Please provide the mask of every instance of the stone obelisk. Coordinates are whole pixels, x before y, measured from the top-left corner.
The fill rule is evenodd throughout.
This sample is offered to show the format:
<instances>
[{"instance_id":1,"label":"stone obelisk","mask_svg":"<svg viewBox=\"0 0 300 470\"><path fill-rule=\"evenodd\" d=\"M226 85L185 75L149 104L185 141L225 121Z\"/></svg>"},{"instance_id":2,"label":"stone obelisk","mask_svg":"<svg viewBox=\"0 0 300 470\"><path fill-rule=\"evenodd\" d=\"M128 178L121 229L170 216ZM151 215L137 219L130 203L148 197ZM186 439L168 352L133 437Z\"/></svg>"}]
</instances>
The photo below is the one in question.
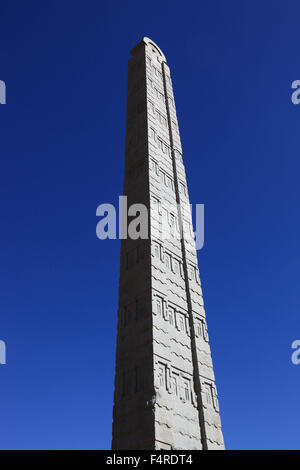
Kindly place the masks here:
<instances>
[{"instance_id":1,"label":"stone obelisk","mask_svg":"<svg viewBox=\"0 0 300 470\"><path fill-rule=\"evenodd\" d=\"M207 327L192 224L187 185L170 71L163 52L150 38L145 38L132 50L128 65L127 116L124 187L123 193L127 198L127 207L142 203L148 210L148 236L143 238L124 238L121 242L121 257L114 404L112 449L224 449L216 387L207 331ZM169 229L169 236L165 236L163 227Z\"/></svg>"}]
</instances>

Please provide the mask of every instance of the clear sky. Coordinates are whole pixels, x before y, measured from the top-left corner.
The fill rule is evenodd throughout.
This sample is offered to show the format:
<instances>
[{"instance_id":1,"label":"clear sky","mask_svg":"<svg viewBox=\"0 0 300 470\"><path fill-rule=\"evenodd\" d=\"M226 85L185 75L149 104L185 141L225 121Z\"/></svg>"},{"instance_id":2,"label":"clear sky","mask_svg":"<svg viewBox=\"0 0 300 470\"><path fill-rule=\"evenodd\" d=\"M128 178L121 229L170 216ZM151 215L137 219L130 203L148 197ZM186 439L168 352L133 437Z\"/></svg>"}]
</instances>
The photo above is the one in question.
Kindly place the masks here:
<instances>
[{"instance_id":1,"label":"clear sky","mask_svg":"<svg viewBox=\"0 0 300 470\"><path fill-rule=\"evenodd\" d=\"M205 203L205 245L198 255L226 447L230 449L284 449L300 447L299 404L300 367L291 363L291 342L300 338L299 315L299 202L299 143L300 107L291 103L291 82L300 78L299 45L299 24L300 6L298 1L258 0L155 1L15 1L0 4L0 78L7 84L7 104L0 106L0 143L1 161L0 184L1 244L0 261L0 338L7 343L7 365L0 365L0 448L5 449L106 449L110 447L111 431L119 268L119 241L101 241L96 238L96 207L103 202L117 203L123 183L127 63L130 49L144 36L150 37L162 48L171 69L191 203Z\"/></svg>"}]
</instances>

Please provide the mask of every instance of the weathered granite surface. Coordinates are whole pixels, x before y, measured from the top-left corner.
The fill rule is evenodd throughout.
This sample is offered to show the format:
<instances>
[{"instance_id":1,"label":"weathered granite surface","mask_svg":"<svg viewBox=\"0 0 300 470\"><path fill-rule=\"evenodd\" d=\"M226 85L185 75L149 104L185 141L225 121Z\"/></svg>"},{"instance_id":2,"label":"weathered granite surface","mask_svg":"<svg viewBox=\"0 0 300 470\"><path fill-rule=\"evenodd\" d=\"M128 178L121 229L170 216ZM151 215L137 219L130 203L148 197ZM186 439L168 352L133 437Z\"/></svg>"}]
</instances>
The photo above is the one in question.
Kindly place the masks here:
<instances>
[{"instance_id":1,"label":"weathered granite surface","mask_svg":"<svg viewBox=\"0 0 300 470\"><path fill-rule=\"evenodd\" d=\"M133 203L144 203L149 209L150 238L145 240L122 239L119 290L118 333L117 340L112 449L224 449L215 381L207 331L206 320L194 241L187 237L192 228L191 213L186 208L189 200L170 71L164 55L157 45L145 37L132 51L128 66L127 116L124 189L123 194L128 197L128 206ZM160 230L163 216L174 230L174 236L165 240ZM182 223L184 228L182 240L177 234Z\"/></svg>"}]
</instances>

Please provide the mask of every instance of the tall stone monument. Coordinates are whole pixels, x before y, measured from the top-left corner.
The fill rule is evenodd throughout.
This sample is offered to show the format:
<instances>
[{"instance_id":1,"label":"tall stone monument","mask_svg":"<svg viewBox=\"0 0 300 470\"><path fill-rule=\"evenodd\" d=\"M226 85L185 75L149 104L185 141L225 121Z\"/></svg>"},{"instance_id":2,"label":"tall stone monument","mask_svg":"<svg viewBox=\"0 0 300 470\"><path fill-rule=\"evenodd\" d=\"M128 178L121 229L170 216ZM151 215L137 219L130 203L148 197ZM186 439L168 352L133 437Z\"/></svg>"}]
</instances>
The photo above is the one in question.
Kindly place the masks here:
<instances>
[{"instance_id":1,"label":"tall stone monument","mask_svg":"<svg viewBox=\"0 0 300 470\"><path fill-rule=\"evenodd\" d=\"M119 297L112 449L124 450L129 449L224 449L215 381L207 331L207 327L196 253L185 172L170 71L163 53L157 45L145 37L132 51L128 66L127 116L124 189L128 208L135 204L144 204L149 210L147 227L148 237L134 239L130 237L122 239L119 287ZM132 207L129 211L127 226L138 213Z\"/></svg>"}]
</instances>

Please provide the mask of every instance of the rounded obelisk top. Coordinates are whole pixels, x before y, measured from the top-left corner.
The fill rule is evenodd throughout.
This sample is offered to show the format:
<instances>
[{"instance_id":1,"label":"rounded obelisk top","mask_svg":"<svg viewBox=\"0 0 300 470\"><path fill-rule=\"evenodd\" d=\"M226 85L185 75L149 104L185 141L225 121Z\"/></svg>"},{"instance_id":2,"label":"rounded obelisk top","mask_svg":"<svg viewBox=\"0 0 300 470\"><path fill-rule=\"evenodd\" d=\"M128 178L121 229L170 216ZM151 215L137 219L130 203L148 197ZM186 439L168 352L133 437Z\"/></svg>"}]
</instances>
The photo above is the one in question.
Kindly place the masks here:
<instances>
[{"instance_id":1,"label":"rounded obelisk top","mask_svg":"<svg viewBox=\"0 0 300 470\"><path fill-rule=\"evenodd\" d=\"M133 55L139 50L141 46L146 44L147 48L152 48L153 52L155 52L158 56L160 62L167 62L164 54L157 44L149 38L148 37L144 37L131 51L132 56Z\"/></svg>"},{"instance_id":2,"label":"rounded obelisk top","mask_svg":"<svg viewBox=\"0 0 300 470\"><path fill-rule=\"evenodd\" d=\"M144 36L143 41L144 42L149 45L156 49L156 50L159 54L161 56L162 60L166 62L166 58L164 54L157 44L149 38Z\"/></svg>"}]
</instances>

